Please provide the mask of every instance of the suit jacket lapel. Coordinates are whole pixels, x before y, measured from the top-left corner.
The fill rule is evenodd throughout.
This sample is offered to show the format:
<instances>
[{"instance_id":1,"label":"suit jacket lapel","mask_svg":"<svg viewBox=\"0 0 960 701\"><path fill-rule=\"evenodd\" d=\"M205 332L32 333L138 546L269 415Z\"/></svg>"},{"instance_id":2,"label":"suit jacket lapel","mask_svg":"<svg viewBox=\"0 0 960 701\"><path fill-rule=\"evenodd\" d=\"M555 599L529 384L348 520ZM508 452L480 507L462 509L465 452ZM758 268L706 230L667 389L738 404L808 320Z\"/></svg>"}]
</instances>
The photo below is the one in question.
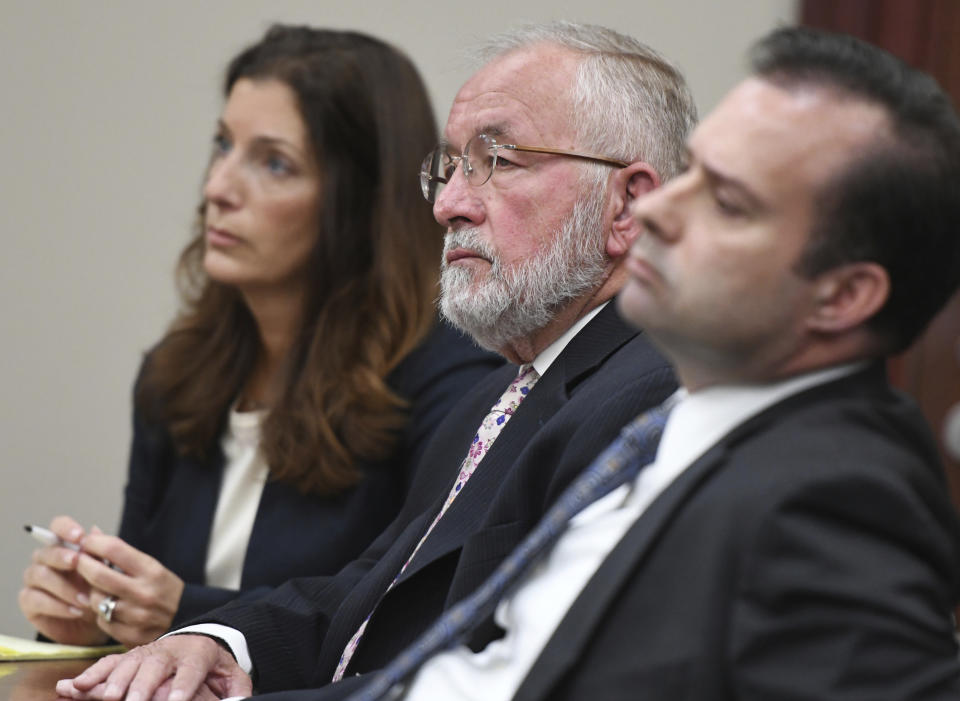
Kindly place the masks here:
<instances>
[{"instance_id":1,"label":"suit jacket lapel","mask_svg":"<svg viewBox=\"0 0 960 701\"><path fill-rule=\"evenodd\" d=\"M542 424L549 420L568 400L575 384L601 366L608 357L637 334L617 316L614 305L609 304L572 339L519 407L464 488L469 498L460 495L454 501L400 579L410 578L425 565L462 546L465 538L477 530L477 522L495 497L520 454ZM450 468L448 487L444 492L444 498L452 485L469 444L464 444L463 453ZM498 395L490 399L487 409L496 401ZM477 427L486 411L476 421ZM443 501L437 503L438 512Z\"/></svg>"},{"instance_id":2,"label":"suit jacket lapel","mask_svg":"<svg viewBox=\"0 0 960 701\"><path fill-rule=\"evenodd\" d=\"M568 389L572 389L584 376L593 372L610 356L639 333L637 329L628 326L618 314L615 304L612 300L572 339L553 364L547 374L556 370L562 375Z\"/></svg>"},{"instance_id":3,"label":"suit jacket lapel","mask_svg":"<svg viewBox=\"0 0 960 701\"><path fill-rule=\"evenodd\" d=\"M493 501L504 480L532 434L536 431L543 415L552 415L563 403L563 383L550 383L542 388L539 383L547 381L546 375L538 383L516 413L510 420L463 489L436 526L401 579L410 577L426 564L461 546L466 536L477 529L477 521ZM459 460L455 467L459 471ZM437 504L438 512L442 501Z\"/></svg>"}]
</instances>

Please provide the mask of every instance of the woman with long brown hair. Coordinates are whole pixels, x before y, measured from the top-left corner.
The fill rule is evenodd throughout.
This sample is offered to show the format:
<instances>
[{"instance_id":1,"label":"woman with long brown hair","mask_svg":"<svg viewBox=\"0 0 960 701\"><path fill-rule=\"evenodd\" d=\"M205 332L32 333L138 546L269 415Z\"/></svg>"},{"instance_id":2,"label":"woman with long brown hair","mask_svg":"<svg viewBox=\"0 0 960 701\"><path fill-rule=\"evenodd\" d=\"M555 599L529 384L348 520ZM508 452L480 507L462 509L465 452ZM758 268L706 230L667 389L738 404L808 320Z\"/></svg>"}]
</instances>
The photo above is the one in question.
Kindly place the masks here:
<instances>
[{"instance_id":1,"label":"woman with long brown hair","mask_svg":"<svg viewBox=\"0 0 960 701\"><path fill-rule=\"evenodd\" d=\"M225 81L226 102L218 124L198 218L198 232L182 254L178 269L183 306L167 333L146 358L135 391L134 436L119 536L86 531L70 517L56 517L50 526L61 538L82 545L79 553L56 545L39 549L26 572L19 606L42 635L64 643L97 644L113 639L131 646L149 641L173 625L230 600L298 576L333 573L363 550L399 509L416 460L434 426L463 391L500 362L435 320L434 303L443 236L418 192L414 167L435 142L435 125L426 92L412 63L396 49L363 34L278 25L230 62Z\"/></svg>"}]
</instances>

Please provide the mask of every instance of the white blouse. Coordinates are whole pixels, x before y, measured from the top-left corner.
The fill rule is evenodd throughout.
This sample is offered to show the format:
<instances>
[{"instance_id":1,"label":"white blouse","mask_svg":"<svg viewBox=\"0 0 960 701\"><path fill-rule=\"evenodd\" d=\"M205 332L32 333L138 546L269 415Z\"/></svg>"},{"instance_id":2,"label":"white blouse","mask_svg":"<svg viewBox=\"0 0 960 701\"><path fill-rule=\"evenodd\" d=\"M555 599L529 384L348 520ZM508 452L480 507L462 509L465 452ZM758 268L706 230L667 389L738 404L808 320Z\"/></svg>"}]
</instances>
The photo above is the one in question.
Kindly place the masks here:
<instances>
[{"instance_id":1,"label":"white blouse","mask_svg":"<svg viewBox=\"0 0 960 701\"><path fill-rule=\"evenodd\" d=\"M244 560L268 471L267 465L259 448L262 422L266 414L266 410L241 412L232 407L229 413L228 424L221 441L225 464L208 549L205 570L205 585L239 590Z\"/></svg>"}]
</instances>

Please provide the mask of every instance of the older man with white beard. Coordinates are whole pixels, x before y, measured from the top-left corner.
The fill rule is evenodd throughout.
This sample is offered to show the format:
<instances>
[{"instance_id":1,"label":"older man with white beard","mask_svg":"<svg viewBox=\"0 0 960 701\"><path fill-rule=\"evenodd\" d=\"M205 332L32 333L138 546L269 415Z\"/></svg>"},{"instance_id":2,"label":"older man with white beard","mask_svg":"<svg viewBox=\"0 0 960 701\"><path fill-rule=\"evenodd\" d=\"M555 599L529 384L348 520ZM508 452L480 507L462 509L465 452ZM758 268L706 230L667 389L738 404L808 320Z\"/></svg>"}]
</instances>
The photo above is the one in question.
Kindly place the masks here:
<instances>
[{"instance_id":1,"label":"older man with white beard","mask_svg":"<svg viewBox=\"0 0 960 701\"><path fill-rule=\"evenodd\" d=\"M439 424L420 464L402 513L359 559L334 576L289 582L264 599L217 609L195 625L122 656L106 658L76 679L62 681L56 690L63 696L147 699L159 685L171 700L231 696L280 691L278 698L338 699L354 687L356 676L379 668L418 635L438 614L473 590L534 525L556 497L630 419L669 396L676 386L670 367L638 331L625 325L609 302L625 282L624 262L637 230L630 217L630 203L681 170L684 140L695 120L695 106L680 73L646 46L608 29L564 23L524 28L493 40L482 57L484 65L460 90L449 114L444 140L424 159L420 182L437 219L448 228L443 264L441 309L447 319L513 363L465 392L464 400Z\"/></svg>"}]
</instances>

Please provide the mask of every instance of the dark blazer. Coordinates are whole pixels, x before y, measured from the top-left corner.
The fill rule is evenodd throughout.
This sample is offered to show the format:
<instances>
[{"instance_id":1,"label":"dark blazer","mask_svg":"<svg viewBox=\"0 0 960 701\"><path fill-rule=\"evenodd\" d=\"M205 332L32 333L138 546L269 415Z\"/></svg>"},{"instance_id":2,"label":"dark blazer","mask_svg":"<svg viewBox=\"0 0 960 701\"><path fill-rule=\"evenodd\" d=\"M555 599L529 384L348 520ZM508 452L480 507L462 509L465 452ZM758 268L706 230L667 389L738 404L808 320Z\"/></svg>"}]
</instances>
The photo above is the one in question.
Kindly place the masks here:
<instances>
[{"instance_id":1,"label":"dark blazer","mask_svg":"<svg viewBox=\"0 0 960 701\"><path fill-rule=\"evenodd\" d=\"M649 345L643 335L625 325L610 304L573 339L524 400L462 492L438 524L396 586L384 597L388 586L439 509L481 420L516 374L515 366L493 373L452 410L433 437L419 465L410 496L400 514L362 556L334 577L293 580L258 602L219 609L204 619L236 627L245 634L255 668L255 681L260 691L328 685L344 646L367 615L376 608L347 673L372 671L391 659L449 605L474 589L530 529L557 495L617 433L626 422L650 406L657 405L675 390L675 380L666 360Z\"/></svg>"},{"instance_id":2,"label":"dark blazer","mask_svg":"<svg viewBox=\"0 0 960 701\"><path fill-rule=\"evenodd\" d=\"M603 563L564 618L515 696L516 701L604 699L790 701L960 699L960 668L950 615L960 596L960 530L931 436L917 408L887 386L881 365L868 370L794 395L741 425L682 474L641 516Z\"/></svg>"},{"instance_id":3,"label":"dark blazer","mask_svg":"<svg viewBox=\"0 0 960 701\"><path fill-rule=\"evenodd\" d=\"M411 479L412 472L433 430L463 393L504 362L501 357L477 349L469 338L439 322L430 335L391 372L386 381L393 391L410 402L409 417L392 457L359 465L365 476L359 484L337 497L305 496L289 484L268 480L262 494L243 566L241 589L246 595L261 594L284 581L299 576L333 574L360 553L397 514ZM119 535L129 543L158 559L187 583L173 624L177 624L239 597L240 592L203 585L207 549L225 461L220 449L208 464L178 455L165 429L146 424L136 412L124 506Z\"/></svg>"}]
</instances>

